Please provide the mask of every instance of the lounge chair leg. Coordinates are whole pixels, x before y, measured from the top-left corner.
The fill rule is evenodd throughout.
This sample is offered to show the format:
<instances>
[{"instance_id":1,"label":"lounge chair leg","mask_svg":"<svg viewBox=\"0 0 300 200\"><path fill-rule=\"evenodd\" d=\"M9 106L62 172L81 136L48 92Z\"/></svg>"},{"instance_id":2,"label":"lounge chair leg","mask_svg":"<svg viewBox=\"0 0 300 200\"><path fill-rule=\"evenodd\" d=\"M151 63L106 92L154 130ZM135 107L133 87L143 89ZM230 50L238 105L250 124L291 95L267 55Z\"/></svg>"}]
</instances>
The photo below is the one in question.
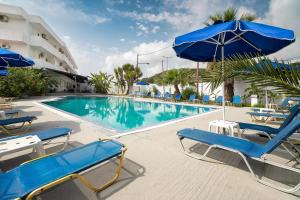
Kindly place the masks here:
<instances>
[{"instance_id":1,"label":"lounge chair leg","mask_svg":"<svg viewBox=\"0 0 300 200\"><path fill-rule=\"evenodd\" d=\"M300 188L300 183L299 183L295 186L291 188L286 188L280 187L269 182L263 180L258 177L254 172L245 156L242 153L238 152L238 154L242 157L250 172L256 180L257 181L260 183L275 189L284 192L289 193L293 193L299 190ZM254 159L263 163L269 164L274 166L278 166L285 169L292 171L297 171L299 174L299 172L297 169L282 165L271 162L264 159Z\"/></svg>"},{"instance_id":2,"label":"lounge chair leg","mask_svg":"<svg viewBox=\"0 0 300 200\"><path fill-rule=\"evenodd\" d=\"M0 126L0 127L6 134L11 135L16 135L21 134L26 132L31 128L32 122L33 121L29 121L28 124L28 126L22 131L13 133L12 131L11 133L11 130L22 129L24 126L26 122L23 122L22 125L16 127L10 128L6 126Z\"/></svg>"},{"instance_id":3,"label":"lounge chair leg","mask_svg":"<svg viewBox=\"0 0 300 200\"><path fill-rule=\"evenodd\" d=\"M66 137L66 141L65 141L63 146L61 150L60 151L66 150L64 149L68 146L71 133L70 131Z\"/></svg>"},{"instance_id":4,"label":"lounge chair leg","mask_svg":"<svg viewBox=\"0 0 300 200\"><path fill-rule=\"evenodd\" d=\"M186 150L182 142L183 138L179 138L180 143L185 154L190 157L200 160L203 160L212 148L216 148L215 147L214 145L209 146L205 152L205 153L200 156L197 156L190 153L186 151Z\"/></svg>"},{"instance_id":5,"label":"lounge chair leg","mask_svg":"<svg viewBox=\"0 0 300 200\"><path fill-rule=\"evenodd\" d=\"M246 165L248 169L251 174L255 179L257 181L260 183L265 185L283 192L289 193L293 193L299 190L300 188L300 183L299 183L295 186L291 188L286 188L280 187L265 181L261 179L255 174L246 157L240 152L230 149L221 146L215 145L211 145L202 156L199 157L191 154L186 151L182 142L182 140L185 138L179 137L180 142L182 147L185 154L193 158L194 158L202 160L205 160L203 159L212 148L217 148L226 150L232 152L236 153L241 156ZM264 163L279 167L292 171L299 173L300 173L300 170L290 167L286 166L266 160L267 159L254 159L263 163Z\"/></svg>"},{"instance_id":6,"label":"lounge chair leg","mask_svg":"<svg viewBox=\"0 0 300 200\"><path fill-rule=\"evenodd\" d=\"M123 164L124 156L127 149L128 148L124 147L120 156L119 157L119 164L116 171L116 175L109 181L103 185L99 188L94 187L88 180L81 175L79 174L72 174L64 177L60 179L48 184L41 187L31 192L26 198L26 200L30 200L34 197L51 188L64 182L77 178L85 185L90 189L95 192L99 192L105 189L111 185L119 178Z\"/></svg>"}]
</instances>

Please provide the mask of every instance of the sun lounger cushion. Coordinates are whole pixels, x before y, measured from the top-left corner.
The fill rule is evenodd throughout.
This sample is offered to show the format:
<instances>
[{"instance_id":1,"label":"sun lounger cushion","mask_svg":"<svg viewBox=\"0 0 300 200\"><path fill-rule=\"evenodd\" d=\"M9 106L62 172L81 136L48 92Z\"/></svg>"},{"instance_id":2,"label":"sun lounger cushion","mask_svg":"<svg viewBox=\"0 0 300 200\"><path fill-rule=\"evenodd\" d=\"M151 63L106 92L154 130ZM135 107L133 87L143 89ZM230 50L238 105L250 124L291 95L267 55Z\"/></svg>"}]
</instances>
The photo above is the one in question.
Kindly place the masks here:
<instances>
[{"instance_id":1,"label":"sun lounger cushion","mask_svg":"<svg viewBox=\"0 0 300 200\"><path fill-rule=\"evenodd\" d=\"M28 136L31 135L35 135L39 137L41 141L43 141L53 139L59 137L65 136L72 131L71 129L67 128L53 128L49 129L40 131L31 132L24 134L19 135L10 137L8 137L0 139L0 141L4 141L10 139L11 139Z\"/></svg>"},{"instance_id":2,"label":"sun lounger cushion","mask_svg":"<svg viewBox=\"0 0 300 200\"><path fill-rule=\"evenodd\" d=\"M34 120L37 118L34 116L26 116L24 117L20 117L14 118L4 119L0 120L0 126L10 125L13 124L25 122L29 122Z\"/></svg>"},{"instance_id":3,"label":"sun lounger cushion","mask_svg":"<svg viewBox=\"0 0 300 200\"><path fill-rule=\"evenodd\" d=\"M177 133L179 137L187 138L193 140L208 144L209 145L218 145L229 148L234 149L241 152L250 157L259 157L264 154L264 146L247 140L235 137L231 137L210 132L202 130L194 129L185 129L181 130Z\"/></svg>"},{"instance_id":4,"label":"sun lounger cushion","mask_svg":"<svg viewBox=\"0 0 300 200\"><path fill-rule=\"evenodd\" d=\"M59 153L21 165L0 175L0 196L2 200L7 199L21 198L26 196L35 189L71 174L78 173L107 160L121 154L123 145L115 141L102 142L98 141L67 151Z\"/></svg>"}]
</instances>

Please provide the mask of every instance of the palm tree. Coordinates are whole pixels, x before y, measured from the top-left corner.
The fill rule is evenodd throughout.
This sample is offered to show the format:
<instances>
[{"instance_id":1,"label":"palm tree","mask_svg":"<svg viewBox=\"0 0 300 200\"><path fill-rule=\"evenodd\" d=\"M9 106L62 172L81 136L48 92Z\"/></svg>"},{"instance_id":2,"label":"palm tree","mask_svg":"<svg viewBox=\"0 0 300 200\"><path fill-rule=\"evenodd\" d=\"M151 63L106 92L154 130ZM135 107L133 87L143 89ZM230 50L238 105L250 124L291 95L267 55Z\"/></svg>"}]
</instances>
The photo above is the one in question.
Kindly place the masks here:
<instances>
[{"instance_id":1,"label":"palm tree","mask_svg":"<svg viewBox=\"0 0 300 200\"><path fill-rule=\"evenodd\" d=\"M107 94L108 94L109 89L111 88L111 84L113 80L113 76L106 73L100 71L98 74L95 74L91 73L90 77L89 75L90 80L90 84L93 84L95 86L96 92L96 93Z\"/></svg>"},{"instance_id":2,"label":"palm tree","mask_svg":"<svg viewBox=\"0 0 300 200\"><path fill-rule=\"evenodd\" d=\"M134 85L132 84L137 81L139 81L137 80L143 76L143 74L140 68L138 67L134 67L134 65L128 63L123 65L122 64L122 68L124 72L124 78L127 83L127 89L126 94L129 94L130 87Z\"/></svg>"},{"instance_id":3,"label":"palm tree","mask_svg":"<svg viewBox=\"0 0 300 200\"><path fill-rule=\"evenodd\" d=\"M126 88L126 82L124 76L124 71L122 67L118 67L114 69L114 71L115 77L117 81L116 80L116 84L118 88L118 92L119 94L119 89L121 90L121 94L123 94Z\"/></svg>"},{"instance_id":4,"label":"palm tree","mask_svg":"<svg viewBox=\"0 0 300 200\"><path fill-rule=\"evenodd\" d=\"M239 19L238 20L237 13L237 9L230 7L231 8L227 8L223 13L218 13L209 17L208 21L204 23L207 26L228 21L237 20L252 21L256 20L256 16L254 14L248 13L243 13ZM234 96L234 80L232 79L227 79L225 82L225 90L224 92L225 98L227 101L231 101L233 96ZM208 68L210 71L213 67L214 63L208 63ZM226 66L226 61L225 63L225 68Z\"/></svg>"},{"instance_id":5,"label":"palm tree","mask_svg":"<svg viewBox=\"0 0 300 200\"><path fill-rule=\"evenodd\" d=\"M181 85L182 88L187 85L190 81L190 77L186 71L183 70L185 69L174 69L167 71L164 78L165 84L173 85L175 90L175 93L178 94L180 93L179 85ZM159 80L158 83L160 83Z\"/></svg>"}]
</instances>

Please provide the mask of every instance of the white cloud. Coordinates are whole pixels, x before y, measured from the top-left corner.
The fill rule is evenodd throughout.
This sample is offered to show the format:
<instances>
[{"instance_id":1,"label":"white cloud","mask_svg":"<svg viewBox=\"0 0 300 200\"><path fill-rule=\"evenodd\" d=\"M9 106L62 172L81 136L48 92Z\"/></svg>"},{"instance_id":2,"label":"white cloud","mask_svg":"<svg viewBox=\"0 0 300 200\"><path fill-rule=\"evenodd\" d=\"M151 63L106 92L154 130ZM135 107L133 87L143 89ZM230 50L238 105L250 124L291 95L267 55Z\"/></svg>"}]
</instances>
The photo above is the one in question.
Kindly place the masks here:
<instances>
[{"instance_id":1,"label":"white cloud","mask_svg":"<svg viewBox=\"0 0 300 200\"><path fill-rule=\"evenodd\" d=\"M144 76L150 76L156 73L161 72L162 68L162 62L163 56L169 56L168 62L169 68L192 67L196 67L196 63L194 62L177 58L173 50L170 45L171 41L155 41L148 43L142 43L132 48L132 50L128 51L107 56L105 60L105 68L110 74L115 67L120 66L126 63L130 63L136 65L137 54L140 54L139 58L139 62L144 63L149 62L151 65L140 65L143 72ZM154 51L165 48L164 50L152 54L146 55L142 55L146 53ZM165 69L167 68L166 63L166 58L164 58L164 65ZM204 67L204 64L201 65Z\"/></svg>"},{"instance_id":2,"label":"white cloud","mask_svg":"<svg viewBox=\"0 0 300 200\"><path fill-rule=\"evenodd\" d=\"M90 44L80 45L75 42L70 36L63 36L63 40L64 40L72 55L75 59L78 66L79 66L79 71L78 69L79 74L85 75L89 75L90 73L94 73L100 71L104 71L102 67L104 63L103 64L103 60L106 55L104 51L98 46L97 46ZM115 54L118 51L114 51Z\"/></svg>"},{"instance_id":3,"label":"white cloud","mask_svg":"<svg viewBox=\"0 0 300 200\"><path fill-rule=\"evenodd\" d=\"M152 30L150 31L155 34L156 32L157 34L157 32L160 28L160 26L153 26Z\"/></svg>"},{"instance_id":4,"label":"white cloud","mask_svg":"<svg viewBox=\"0 0 300 200\"><path fill-rule=\"evenodd\" d=\"M144 34L148 34L149 32L149 28L147 27L143 24L139 22L136 22L137 28L139 31L137 32L137 36L140 36Z\"/></svg>"},{"instance_id":5,"label":"white cloud","mask_svg":"<svg viewBox=\"0 0 300 200\"><path fill-rule=\"evenodd\" d=\"M277 26L285 28L294 30L297 39L298 38L300 38L300 25L299 27L300 15L299 9L300 7L300 1L280 0L273 0L270 2L270 6L269 10L266 15L265 19L263 19L264 22ZM300 39L296 40L296 42L287 47L273 55L272 57L276 57L278 59L285 59L294 57L298 57L299 60L300 52Z\"/></svg>"},{"instance_id":6,"label":"white cloud","mask_svg":"<svg viewBox=\"0 0 300 200\"><path fill-rule=\"evenodd\" d=\"M126 41L123 37L122 39L121 37L120 42L125 42Z\"/></svg>"},{"instance_id":7,"label":"white cloud","mask_svg":"<svg viewBox=\"0 0 300 200\"><path fill-rule=\"evenodd\" d=\"M72 22L77 21L90 24L92 25L96 25L104 23L110 21L111 19L106 17L87 13L77 8L68 5L64 2L59 0L37 0L33 1L13 0L0 0L1 3L4 3L12 5L20 6L25 9L28 13L37 15L50 17L52 18L59 19L62 21Z\"/></svg>"}]
</instances>

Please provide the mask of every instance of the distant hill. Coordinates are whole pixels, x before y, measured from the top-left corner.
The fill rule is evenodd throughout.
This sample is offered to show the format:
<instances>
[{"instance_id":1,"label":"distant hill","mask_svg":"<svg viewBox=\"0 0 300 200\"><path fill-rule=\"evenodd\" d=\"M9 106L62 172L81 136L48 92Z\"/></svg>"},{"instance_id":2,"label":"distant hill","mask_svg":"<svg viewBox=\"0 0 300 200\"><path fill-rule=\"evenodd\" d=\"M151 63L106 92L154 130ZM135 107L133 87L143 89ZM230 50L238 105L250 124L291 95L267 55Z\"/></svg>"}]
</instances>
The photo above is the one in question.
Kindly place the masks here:
<instances>
[{"instance_id":1,"label":"distant hill","mask_svg":"<svg viewBox=\"0 0 300 200\"><path fill-rule=\"evenodd\" d=\"M141 80L149 83L155 83L155 80L161 79L169 70L166 70L166 71L158 73L152 76L147 78L144 78ZM191 80L197 81L196 80L196 70L198 69L192 68L180 68L180 70L183 70L189 74L191 74ZM200 69L199 70L199 74L200 78L199 79L201 83L201 74L202 74L207 70L202 68Z\"/></svg>"}]
</instances>

